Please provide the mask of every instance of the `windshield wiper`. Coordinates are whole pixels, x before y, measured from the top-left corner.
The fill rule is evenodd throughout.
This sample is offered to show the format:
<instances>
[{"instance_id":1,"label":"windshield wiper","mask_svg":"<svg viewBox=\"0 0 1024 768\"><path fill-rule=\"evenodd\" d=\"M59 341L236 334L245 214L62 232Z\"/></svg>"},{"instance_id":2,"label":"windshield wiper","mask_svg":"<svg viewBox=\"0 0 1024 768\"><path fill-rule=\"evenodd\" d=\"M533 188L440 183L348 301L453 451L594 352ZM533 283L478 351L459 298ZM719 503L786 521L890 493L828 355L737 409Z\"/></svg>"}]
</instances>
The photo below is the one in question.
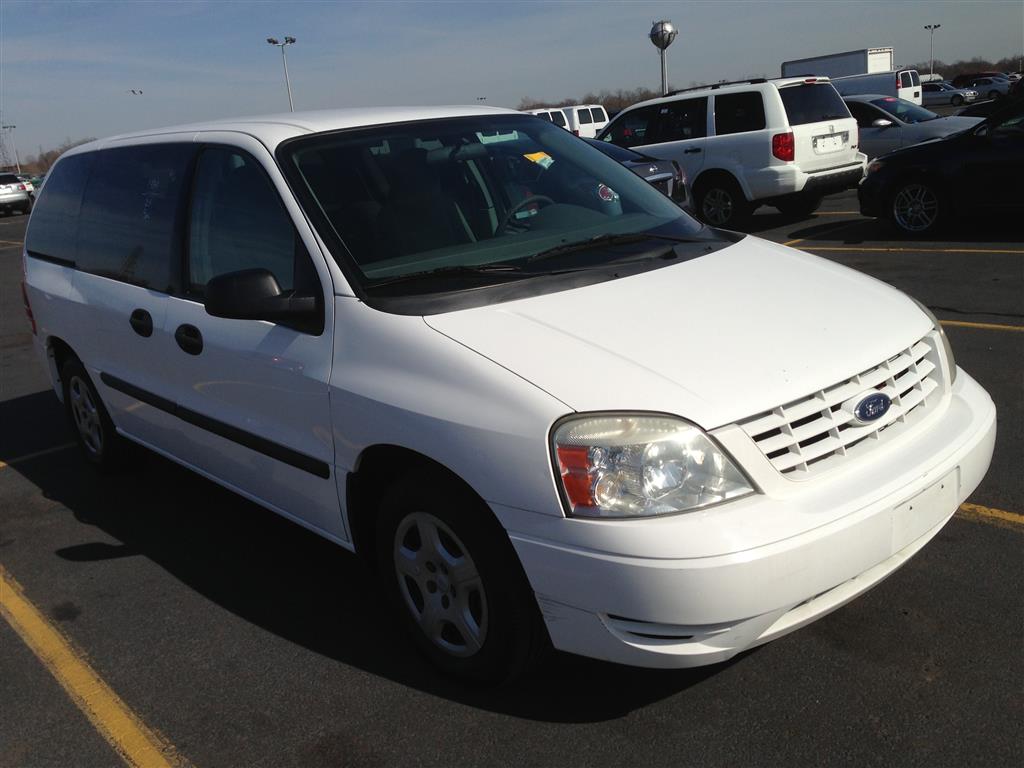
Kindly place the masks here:
<instances>
[{"instance_id":1,"label":"windshield wiper","mask_svg":"<svg viewBox=\"0 0 1024 768\"><path fill-rule=\"evenodd\" d=\"M630 244L647 240L663 240L676 243L695 243L704 241L673 236L650 233L632 233L628 234L611 234L599 235L586 240L572 242L546 249L534 254L526 259L522 264L527 264L566 254L612 245Z\"/></svg>"},{"instance_id":2,"label":"windshield wiper","mask_svg":"<svg viewBox=\"0 0 1024 768\"><path fill-rule=\"evenodd\" d=\"M400 283L420 280L453 276L488 276L500 273L518 273L522 271L515 265L499 262L495 263L475 265L451 265L439 267L433 269L397 275L376 281L368 287L375 288Z\"/></svg>"}]
</instances>

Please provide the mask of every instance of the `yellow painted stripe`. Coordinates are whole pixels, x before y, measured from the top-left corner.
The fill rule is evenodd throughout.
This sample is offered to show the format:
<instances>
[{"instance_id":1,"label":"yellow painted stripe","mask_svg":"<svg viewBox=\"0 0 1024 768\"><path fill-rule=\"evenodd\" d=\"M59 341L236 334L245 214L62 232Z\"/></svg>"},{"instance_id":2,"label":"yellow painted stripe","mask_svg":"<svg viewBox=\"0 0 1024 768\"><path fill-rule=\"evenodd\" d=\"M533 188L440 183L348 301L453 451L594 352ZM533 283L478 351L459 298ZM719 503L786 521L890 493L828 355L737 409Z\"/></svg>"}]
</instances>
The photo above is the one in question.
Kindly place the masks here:
<instances>
[{"instance_id":1,"label":"yellow painted stripe","mask_svg":"<svg viewBox=\"0 0 1024 768\"><path fill-rule=\"evenodd\" d=\"M799 238L782 243L783 246L791 246L804 241L804 239L803 238Z\"/></svg>"},{"instance_id":2,"label":"yellow painted stripe","mask_svg":"<svg viewBox=\"0 0 1024 768\"><path fill-rule=\"evenodd\" d=\"M834 216L843 215L860 215L859 211L816 211L814 215Z\"/></svg>"},{"instance_id":3,"label":"yellow painted stripe","mask_svg":"<svg viewBox=\"0 0 1024 768\"><path fill-rule=\"evenodd\" d=\"M6 247L10 247L22 245L23 241L0 240L0 244L2 244Z\"/></svg>"},{"instance_id":4,"label":"yellow painted stripe","mask_svg":"<svg viewBox=\"0 0 1024 768\"><path fill-rule=\"evenodd\" d=\"M961 518L998 525L1004 527L1024 527L1024 515L970 503L963 503L957 513Z\"/></svg>"},{"instance_id":5,"label":"yellow painted stripe","mask_svg":"<svg viewBox=\"0 0 1024 768\"><path fill-rule=\"evenodd\" d=\"M944 326L957 327L1014 332L1024 332L1024 326L972 322L964 321L942 320L939 322Z\"/></svg>"},{"instance_id":6,"label":"yellow painted stripe","mask_svg":"<svg viewBox=\"0 0 1024 768\"><path fill-rule=\"evenodd\" d=\"M881 252L904 253L955 253L978 254L1005 254L1024 255L1024 249L987 249L965 248L914 248L892 247L862 247L840 246L823 246L811 245L806 248L816 251L841 252ZM783 243L787 245L791 243Z\"/></svg>"},{"instance_id":7,"label":"yellow painted stripe","mask_svg":"<svg viewBox=\"0 0 1024 768\"><path fill-rule=\"evenodd\" d=\"M4 567L0 564L0 613L61 685L94 726L129 766L141 768L167 768L188 765L170 744L147 727L97 674L71 644L25 596L21 587Z\"/></svg>"},{"instance_id":8,"label":"yellow painted stripe","mask_svg":"<svg viewBox=\"0 0 1024 768\"><path fill-rule=\"evenodd\" d=\"M58 446L42 450L14 458L7 462L0 460L0 470L10 466L25 462L47 455L74 447L77 443L70 442Z\"/></svg>"}]
</instances>

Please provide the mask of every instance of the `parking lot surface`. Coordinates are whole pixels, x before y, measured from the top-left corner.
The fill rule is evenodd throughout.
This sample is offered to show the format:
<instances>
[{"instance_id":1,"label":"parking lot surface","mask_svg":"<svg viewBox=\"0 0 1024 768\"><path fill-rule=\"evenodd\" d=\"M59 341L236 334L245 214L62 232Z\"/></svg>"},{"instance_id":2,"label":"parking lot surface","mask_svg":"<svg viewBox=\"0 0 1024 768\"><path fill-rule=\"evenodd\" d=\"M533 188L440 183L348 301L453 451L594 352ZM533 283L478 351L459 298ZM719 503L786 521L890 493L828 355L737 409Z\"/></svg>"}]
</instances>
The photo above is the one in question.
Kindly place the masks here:
<instances>
[{"instance_id":1,"label":"parking lot surface","mask_svg":"<svg viewBox=\"0 0 1024 768\"><path fill-rule=\"evenodd\" d=\"M718 666L685 671L638 670L555 653L528 679L494 690L467 689L434 675L403 640L378 599L373 577L354 556L157 456L141 456L133 472L101 478L80 457L34 352L20 297L20 255L26 217L0 217L0 590L5 590L0 631L0 766L118 766L135 727L159 753L148 762L202 766L437 765L1019 765L1024 763L1024 666L1022 662L1024 506L1024 230L1018 221L967 240L895 241L882 224L859 217L854 193L830 196L816 216L794 222L766 207L752 219L747 231L859 269L917 297L944 321L959 363L989 391L999 408L999 432L992 468L970 503L906 566L866 595L806 628ZM34 611L56 632L47 641L16 632L11 610ZM94 675L82 699L73 675ZM118 727L117 712L136 718Z\"/></svg>"}]
</instances>

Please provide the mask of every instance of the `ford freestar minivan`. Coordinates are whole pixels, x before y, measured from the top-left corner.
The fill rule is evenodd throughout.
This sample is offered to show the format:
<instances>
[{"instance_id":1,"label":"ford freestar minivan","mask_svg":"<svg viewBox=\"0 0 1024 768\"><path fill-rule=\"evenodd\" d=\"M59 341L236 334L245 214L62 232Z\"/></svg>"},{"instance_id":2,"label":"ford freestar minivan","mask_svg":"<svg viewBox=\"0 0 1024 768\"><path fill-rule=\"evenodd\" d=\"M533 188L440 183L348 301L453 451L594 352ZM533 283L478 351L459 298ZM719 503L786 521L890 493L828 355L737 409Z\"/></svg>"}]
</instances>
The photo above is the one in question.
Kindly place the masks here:
<instances>
[{"instance_id":1,"label":"ford freestar minivan","mask_svg":"<svg viewBox=\"0 0 1024 768\"><path fill-rule=\"evenodd\" d=\"M641 667L687 667L717 662L795 629L842 605L886 577L935 536L988 470L995 433L995 407L980 385L956 367L946 337L929 310L881 282L824 260L752 237L702 226L636 175L554 124L498 108L448 107L308 112L173 128L98 141L68 151L53 168L30 220L24 255L26 309L41 353L88 459L103 469L117 464L126 440L141 444L368 558L419 647L441 668L463 677L494 682L520 671L545 646Z\"/></svg>"}]
</instances>

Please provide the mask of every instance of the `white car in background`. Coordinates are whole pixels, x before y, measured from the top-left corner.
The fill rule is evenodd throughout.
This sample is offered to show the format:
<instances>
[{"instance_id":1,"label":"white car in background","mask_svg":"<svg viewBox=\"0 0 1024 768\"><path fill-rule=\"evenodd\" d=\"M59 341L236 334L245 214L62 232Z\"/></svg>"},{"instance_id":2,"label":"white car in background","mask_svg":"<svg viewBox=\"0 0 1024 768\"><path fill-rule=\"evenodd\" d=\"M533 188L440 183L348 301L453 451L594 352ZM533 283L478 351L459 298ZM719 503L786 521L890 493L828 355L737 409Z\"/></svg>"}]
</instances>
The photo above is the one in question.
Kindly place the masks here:
<instances>
[{"instance_id":1,"label":"white car in background","mask_svg":"<svg viewBox=\"0 0 1024 768\"><path fill-rule=\"evenodd\" d=\"M560 108L541 108L539 109L524 110L525 114L530 114L546 120L568 130L568 123L565 115Z\"/></svg>"},{"instance_id":2,"label":"white car in background","mask_svg":"<svg viewBox=\"0 0 1024 768\"><path fill-rule=\"evenodd\" d=\"M956 365L941 326L926 308L878 280L817 257L749 236L700 225L631 171L548 122L510 111L475 106L302 112L159 129L78 145L53 166L28 227L23 254L25 307L38 351L88 462L115 467L128 440L141 444L371 560L388 601L422 653L452 675L493 683L524 669L549 640L558 649L640 667L689 667L719 662L828 614L889 576L934 537L979 483L991 462L996 411L987 393ZM844 156L856 132L840 119L803 132L799 120L786 127L802 156ZM791 119L819 102L789 102ZM867 634L880 629L862 621L850 631ZM338 590L367 590L364 583L337 583ZM783 108L766 104L774 128Z\"/></svg>"},{"instance_id":3,"label":"white car in background","mask_svg":"<svg viewBox=\"0 0 1024 768\"><path fill-rule=\"evenodd\" d=\"M585 138L595 138L608 123L608 116L603 106L596 104L587 104L585 105L572 105L560 107L567 120L567 129L575 135Z\"/></svg>"}]
</instances>

